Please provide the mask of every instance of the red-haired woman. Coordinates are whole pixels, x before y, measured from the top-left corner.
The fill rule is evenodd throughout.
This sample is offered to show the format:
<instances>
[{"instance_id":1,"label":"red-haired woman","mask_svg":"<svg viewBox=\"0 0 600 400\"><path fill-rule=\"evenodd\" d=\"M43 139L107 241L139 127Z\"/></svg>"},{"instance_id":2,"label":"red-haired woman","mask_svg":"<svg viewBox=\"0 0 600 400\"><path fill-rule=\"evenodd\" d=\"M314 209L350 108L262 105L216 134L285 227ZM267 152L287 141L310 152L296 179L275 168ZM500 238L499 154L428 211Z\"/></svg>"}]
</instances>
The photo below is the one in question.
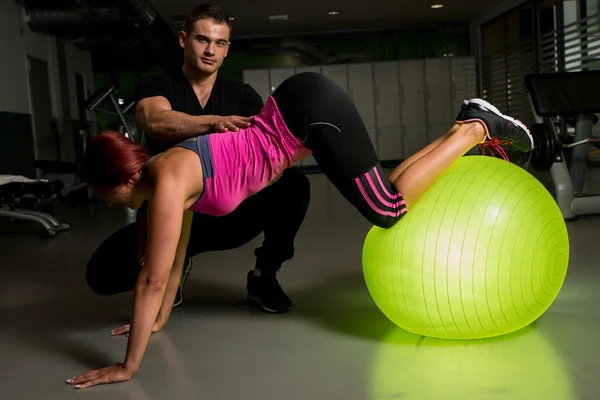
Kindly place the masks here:
<instances>
[{"instance_id":1,"label":"red-haired woman","mask_svg":"<svg viewBox=\"0 0 600 400\"><path fill-rule=\"evenodd\" d=\"M379 163L366 129L351 99L332 81L320 74L305 73L292 76L281 84L268 100L251 127L234 132L205 135L184 142L152 158L146 150L118 133L103 133L93 138L89 143L81 164L81 177L108 203L122 204L135 210L148 199L145 263L136 284L131 324L114 333L129 333L129 341L124 362L71 379L67 382L82 387L130 379L140 366L151 332L160 331L167 321L177 289L188 240L191 213L196 212L219 216L232 212L243 200L264 188L284 170L295 162L312 153L322 170L341 193L364 217L377 226L388 228L398 222L418 199L447 168L476 145L493 146L505 157L500 144L526 152L533 148L533 139L522 123L500 113L494 106L480 99L465 101L454 125L449 132L405 161L386 177Z\"/></svg>"}]
</instances>

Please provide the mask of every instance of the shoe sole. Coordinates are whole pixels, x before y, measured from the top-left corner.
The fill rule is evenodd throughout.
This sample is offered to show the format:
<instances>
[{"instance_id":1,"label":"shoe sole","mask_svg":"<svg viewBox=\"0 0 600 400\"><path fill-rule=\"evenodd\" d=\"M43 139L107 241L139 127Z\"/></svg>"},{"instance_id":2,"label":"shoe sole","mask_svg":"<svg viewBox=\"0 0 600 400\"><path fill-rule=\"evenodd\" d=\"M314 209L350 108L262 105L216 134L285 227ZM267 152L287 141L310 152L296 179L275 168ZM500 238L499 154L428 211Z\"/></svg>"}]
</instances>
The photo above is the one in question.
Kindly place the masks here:
<instances>
[{"instance_id":1,"label":"shoe sole","mask_svg":"<svg viewBox=\"0 0 600 400\"><path fill-rule=\"evenodd\" d=\"M182 305L183 301L183 287L179 288L180 293L179 300L179 301L174 302L172 308L175 308L181 305Z\"/></svg>"},{"instance_id":2,"label":"shoe sole","mask_svg":"<svg viewBox=\"0 0 600 400\"><path fill-rule=\"evenodd\" d=\"M527 126L520 121L515 119L514 118L503 114L494 106L490 103L482 99L473 99L463 101L467 105L472 103L476 104L490 112L491 112L504 119L512 123L519 128L523 129L530 141L532 150L534 147L534 141L529 129L528 130Z\"/></svg>"},{"instance_id":3,"label":"shoe sole","mask_svg":"<svg viewBox=\"0 0 600 400\"><path fill-rule=\"evenodd\" d=\"M184 264L184 269L183 273L184 275L179 289L181 293L179 301L174 303L172 307L174 308L180 306L183 302L183 288L191 272L192 266L192 265L188 266ZM190 265L191 263L191 259L187 261Z\"/></svg>"},{"instance_id":4,"label":"shoe sole","mask_svg":"<svg viewBox=\"0 0 600 400\"><path fill-rule=\"evenodd\" d=\"M269 308L264 305L262 301L258 298L249 295L248 294L247 299L254 304L260 306L264 311L275 314L287 312L291 310L291 307L286 310L280 311L282 310L274 310Z\"/></svg>"}]
</instances>

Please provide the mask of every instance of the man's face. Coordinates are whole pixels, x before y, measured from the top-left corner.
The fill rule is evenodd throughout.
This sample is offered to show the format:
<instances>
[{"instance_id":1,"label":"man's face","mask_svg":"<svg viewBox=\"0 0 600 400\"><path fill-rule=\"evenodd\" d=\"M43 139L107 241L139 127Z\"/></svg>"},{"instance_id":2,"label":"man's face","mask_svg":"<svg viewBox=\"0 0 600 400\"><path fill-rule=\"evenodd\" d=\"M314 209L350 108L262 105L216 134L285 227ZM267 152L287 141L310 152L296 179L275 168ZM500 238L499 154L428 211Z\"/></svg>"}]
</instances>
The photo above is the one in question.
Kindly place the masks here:
<instances>
[{"instance_id":1,"label":"man's face","mask_svg":"<svg viewBox=\"0 0 600 400\"><path fill-rule=\"evenodd\" d=\"M196 68L202 72L209 74L216 72L221 66L228 52L229 46L230 31L228 26L224 23L219 24L213 20L207 19L203 19L195 22L193 30L188 35L184 32L180 32L180 44L184 50L185 62Z\"/></svg>"}]
</instances>

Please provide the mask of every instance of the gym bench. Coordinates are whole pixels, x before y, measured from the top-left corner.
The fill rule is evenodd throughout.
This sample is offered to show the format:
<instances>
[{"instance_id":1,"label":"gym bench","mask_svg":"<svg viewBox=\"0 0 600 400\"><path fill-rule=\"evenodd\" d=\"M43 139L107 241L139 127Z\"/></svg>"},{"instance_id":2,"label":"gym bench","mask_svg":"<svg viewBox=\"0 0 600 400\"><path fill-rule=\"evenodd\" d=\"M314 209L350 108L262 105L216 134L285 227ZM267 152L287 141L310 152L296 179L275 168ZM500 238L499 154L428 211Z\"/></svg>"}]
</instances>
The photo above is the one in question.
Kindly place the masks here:
<instances>
[{"instance_id":1,"label":"gym bench","mask_svg":"<svg viewBox=\"0 0 600 400\"><path fill-rule=\"evenodd\" d=\"M555 198L565 219L572 219L579 216L600 214L600 195L592 195L584 193L589 151L589 145L599 146L600 140L592 135L592 127L599 122L595 114L600 112L600 71L583 71L577 72L530 74L525 77L525 83L530 101L535 117L535 124L530 128L534 139L534 149L531 155L531 166L540 171L550 171L555 192ZM566 137L567 125L575 129L572 143L560 137L558 131L562 132L562 137ZM570 151L570 161L568 166L565 156ZM553 122L558 116L561 124Z\"/></svg>"},{"instance_id":2,"label":"gym bench","mask_svg":"<svg viewBox=\"0 0 600 400\"><path fill-rule=\"evenodd\" d=\"M32 198L37 201L53 197L59 194L62 188L62 182L58 180L52 182L41 180L33 180L21 176L9 175L0 175L0 217L4 217L34 222L42 226L40 233L43 238L49 238L54 236L61 232L71 228L70 224L66 223L59 223L52 215L42 212L21 208L21 202L28 198Z\"/></svg>"}]
</instances>

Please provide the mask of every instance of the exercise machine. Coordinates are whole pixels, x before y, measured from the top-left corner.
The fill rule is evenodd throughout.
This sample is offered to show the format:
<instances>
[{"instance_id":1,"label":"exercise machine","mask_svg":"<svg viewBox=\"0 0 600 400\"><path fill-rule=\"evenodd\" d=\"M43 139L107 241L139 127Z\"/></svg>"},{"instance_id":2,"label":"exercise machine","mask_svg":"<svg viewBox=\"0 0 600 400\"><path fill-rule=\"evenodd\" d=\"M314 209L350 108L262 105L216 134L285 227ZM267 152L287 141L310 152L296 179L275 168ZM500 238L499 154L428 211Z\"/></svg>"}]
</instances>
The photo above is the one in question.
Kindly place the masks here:
<instances>
[{"instance_id":1,"label":"exercise machine","mask_svg":"<svg viewBox=\"0 0 600 400\"><path fill-rule=\"evenodd\" d=\"M42 226L40 233L40 237L47 238L54 237L59 233L70 229L71 225L65 222L61 223L56 220L53 216L44 212L23 208L24 203L28 200L33 200L33 202L39 202L58 195L62 188L62 182L59 180L52 181L42 180L33 180L22 176L8 175L0 175L0 217L4 217L34 222Z\"/></svg>"},{"instance_id":2,"label":"exercise machine","mask_svg":"<svg viewBox=\"0 0 600 400\"><path fill-rule=\"evenodd\" d=\"M127 104L119 104L123 101L117 98L119 90L113 86L98 90L85 101L84 106L89 112L103 113L119 117L119 126L118 131L138 142L135 137L134 133L130 128L131 124L127 120L126 115L136 102L131 101ZM35 166L40 172L42 178L49 176L55 177L64 176L64 180L68 181L67 177L76 175L76 164L72 162L40 160L35 160ZM94 201L94 197L91 192L86 183L75 177L71 185L64 185L60 196L67 199L70 204L74 204L80 200L86 203ZM81 149L84 154L87 142L91 137L90 133L84 130L80 130L81 141L83 148Z\"/></svg>"},{"instance_id":3,"label":"exercise machine","mask_svg":"<svg viewBox=\"0 0 600 400\"><path fill-rule=\"evenodd\" d=\"M86 203L92 200L91 193L86 183L84 182L76 176L76 164L72 162L40 160L36 160L34 163L35 168L40 171L40 177L47 181L51 179L55 181L59 180L62 184L60 193L57 195L62 199L67 199L72 205L78 200L85 199ZM66 184L62 181L69 182Z\"/></svg>"},{"instance_id":4,"label":"exercise machine","mask_svg":"<svg viewBox=\"0 0 600 400\"><path fill-rule=\"evenodd\" d=\"M524 78L530 102L535 118L535 124L530 128L534 141L534 146L530 160L532 167L539 171L549 171L552 178L555 198L564 218L569 220L579 216L600 214L600 195L593 195L584 193L590 145L600 148L600 139L593 136L593 126L598 123L598 118L595 114L600 112L600 71L583 71L577 72L529 74ZM574 129L572 138L570 133Z\"/></svg>"},{"instance_id":5,"label":"exercise machine","mask_svg":"<svg viewBox=\"0 0 600 400\"><path fill-rule=\"evenodd\" d=\"M97 91L89 97L86 103L87 111L104 113L110 115L116 116L120 119L119 131L127 137L139 143L141 142L132 129L131 129L126 117L128 113L135 104L135 101L131 101L126 103L121 99L117 99L118 91L113 85L107 89L104 88ZM112 110L106 107L108 102L111 107L112 105Z\"/></svg>"}]
</instances>

